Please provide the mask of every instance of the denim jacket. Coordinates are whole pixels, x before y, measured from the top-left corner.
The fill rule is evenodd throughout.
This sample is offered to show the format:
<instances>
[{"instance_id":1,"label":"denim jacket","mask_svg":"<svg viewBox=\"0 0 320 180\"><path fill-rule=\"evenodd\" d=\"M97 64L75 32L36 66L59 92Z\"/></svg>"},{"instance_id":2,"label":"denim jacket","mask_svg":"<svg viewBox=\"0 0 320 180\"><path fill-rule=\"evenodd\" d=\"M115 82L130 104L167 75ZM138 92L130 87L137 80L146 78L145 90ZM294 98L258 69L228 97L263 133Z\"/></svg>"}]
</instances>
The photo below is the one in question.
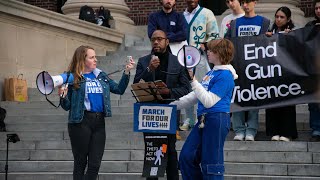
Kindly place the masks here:
<instances>
[{"instance_id":1,"label":"denim jacket","mask_svg":"<svg viewBox=\"0 0 320 180\"><path fill-rule=\"evenodd\" d=\"M68 90L67 96L62 100L61 105L61 106L64 110L69 111L69 115L68 122L71 123L79 123L82 121L84 114L84 110L86 110L84 103L85 97L85 90L86 82L81 80L80 84L80 88L76 89L73 88L73 85L69 85ZM112 116L111 109L110 96L110 92L122 95L125 91L129 82L130 75L126 75L124 72L119 83L116 82L108 77L106 73L96 68L93 72L99 81L103 89L104 105L104 109L105 117L109 117Z\"/></svg>"}]
</instances>

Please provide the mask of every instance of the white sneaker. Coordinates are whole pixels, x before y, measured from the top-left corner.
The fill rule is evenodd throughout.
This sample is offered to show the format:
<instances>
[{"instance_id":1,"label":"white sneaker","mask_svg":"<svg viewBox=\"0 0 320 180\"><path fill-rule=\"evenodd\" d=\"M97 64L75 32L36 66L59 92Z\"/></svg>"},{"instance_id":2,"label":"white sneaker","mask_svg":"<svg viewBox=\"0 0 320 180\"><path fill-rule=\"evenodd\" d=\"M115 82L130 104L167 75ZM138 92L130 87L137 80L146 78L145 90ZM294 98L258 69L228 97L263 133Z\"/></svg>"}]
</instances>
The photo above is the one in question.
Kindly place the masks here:
<instances>
[{"instance_id":1,"label":"white sneaker","mask_svg":"<svg viewBox=\"0 0 320 180\"><path fill-rule=\"evenodd\" d=\"M246 135L245 140L246 141L254 141L254 136L249 134L250 135Z\"/></svg>"},{"instance_id":2,"label":"white sneaker","mask_svg":"<svg viewBox=\"0 0 320 180\"><path fill-rule=\"evenodd\" d=\"M281 141L290 142L290 138L289 138L282 136L278 139Z\"/></svg>"},{"instance_id":3,"label":"white sneaker","mask_svg":"<svg viewBox=\"0 0 320 180\"><path fill-rule=\"evenodd\" d=\"M244 134L237 134L235 135L233 140L238 141L243 141L244 139Z\"/></svg>"},{"instance_id":4,"label":"white sneaker","mask_svg":"<svg viewBox=\"0 0 320 180\"><path fill-rule=\"evenodd\" d=\"M182 126L180 126L180 129L184 131L188 131L190 127L190 120L188 117L184 122Z\"/></svg>"},{"instance_id":5,"label":"white sneaker","mask_svg":"<svg viewBox=\"0 0 320 180\"><path fill-rule=\"evenodd\" d=\"M280 140L280 136L278 135L274 135L276 136L272 136L271 141L279 141Z\"/></svg>"}]
</instances>

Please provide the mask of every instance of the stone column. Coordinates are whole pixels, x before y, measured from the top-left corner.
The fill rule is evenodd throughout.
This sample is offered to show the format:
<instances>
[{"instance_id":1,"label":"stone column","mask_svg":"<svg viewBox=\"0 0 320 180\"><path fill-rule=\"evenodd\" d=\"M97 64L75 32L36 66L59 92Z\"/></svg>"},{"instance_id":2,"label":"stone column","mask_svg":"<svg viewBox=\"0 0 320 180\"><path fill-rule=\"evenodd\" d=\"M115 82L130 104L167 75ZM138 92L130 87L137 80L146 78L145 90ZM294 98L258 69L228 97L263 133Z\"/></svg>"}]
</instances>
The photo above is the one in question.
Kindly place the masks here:
<instances>
[{"instance_id":1,"label":"stone column","mask_svg":"<svg viewBox=\"0 0 320 180\"><path fill-rule=\"evenodd\" d=\"M297 28L304 27L305 23L306 25L307 20L304 16L304 13L300 8L296 7L300 4L300 0L258 0L255 10L257 14L264 16L271 20L272 24L274 20L274 15L276 10L282 6L286 6L291 9L292 15L292 19ZM228 10L222 14L223 17L231 12Z\"/></svg>"},{"instance_id":2,"label":"stone column","mask_svg":"<svg viewBox=\"0 0 320 180\"><path fill-rule=\"evenodd\" d=\"M78 18L80 9L82 6L87 5L93 8L93 9L97 9L101 6L103 6L111 11L111 15L113 16L115 29L119 30L120 32L124 32L126 30L130 27L134 26L134 22L127 16L130 10L124 0L85 0L87 1L79 0L67 0L67 1L62 8L62 12L66 15L67 15L71 17Z\"/></svg>"}]
</instances>

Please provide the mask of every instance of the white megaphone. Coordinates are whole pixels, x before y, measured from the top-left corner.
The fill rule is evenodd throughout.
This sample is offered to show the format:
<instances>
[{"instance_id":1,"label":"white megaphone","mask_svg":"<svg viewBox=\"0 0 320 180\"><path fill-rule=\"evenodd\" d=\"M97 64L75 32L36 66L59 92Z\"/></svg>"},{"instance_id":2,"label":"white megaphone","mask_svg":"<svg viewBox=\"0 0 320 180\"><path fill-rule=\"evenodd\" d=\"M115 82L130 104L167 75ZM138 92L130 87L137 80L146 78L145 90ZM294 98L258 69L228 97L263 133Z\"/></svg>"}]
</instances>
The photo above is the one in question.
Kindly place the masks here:
<instances>
[{"instance_id":1,"label":"white megaphone","mask_svg":"<svg viewBox=\"0 0 320 180\"><path fill-rule=\"evenodd\" d=\"M198 65L201 59L201 54L199 50L193 46L184 46L178 51L177 58L180 64L185 67L189 69L193 68Z\"/></svg>"},{"instance_id":2,"label":"white megaphone","mask_svg":"<svg viewBox=\"0 0 320 180\"><path fill-rule=\"evenodd\" d=\"M68 78L68 73L64 73L59 75L53 76L51 76L48 72L44 71L41 71L37 76L36 81L37 89L44 95L48 95L52 93L55 87L65 84L69 84L73 83L74 79L72 73L69 73L69 77Z\"/></svg>"}]
</instances>

